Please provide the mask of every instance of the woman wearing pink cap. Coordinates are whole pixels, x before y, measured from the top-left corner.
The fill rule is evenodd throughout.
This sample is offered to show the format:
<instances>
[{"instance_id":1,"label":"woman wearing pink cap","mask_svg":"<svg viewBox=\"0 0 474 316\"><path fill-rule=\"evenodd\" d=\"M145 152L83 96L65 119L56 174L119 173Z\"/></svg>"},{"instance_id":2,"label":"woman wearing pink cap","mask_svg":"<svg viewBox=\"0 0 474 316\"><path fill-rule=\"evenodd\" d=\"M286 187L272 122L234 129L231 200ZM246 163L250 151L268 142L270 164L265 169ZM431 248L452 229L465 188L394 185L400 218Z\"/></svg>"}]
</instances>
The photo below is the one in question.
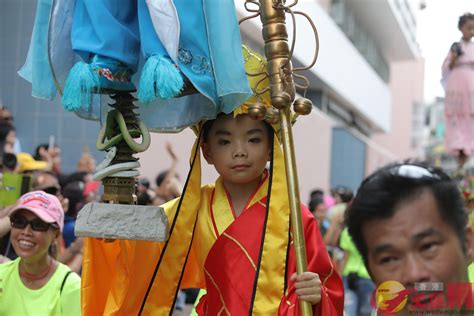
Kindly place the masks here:
<instances>
[{"instance_id":1,"label":"woman wearing pink cap","mask_svg":"<svg viewBox=\"0 0 474 316\"><path fill-rule=\"evenodd\" d=\"M66 266L55 260L55 246L64 224L64 212L58 199L54 196L41 191L35 191L24 194L19 200L17 204L10 213L11 229L11 243L16 253L19 257L15 260L4 264L0 264L0 315L81 315L80 302L80 277L74 273Z\"/></svg>"}]
</instances>

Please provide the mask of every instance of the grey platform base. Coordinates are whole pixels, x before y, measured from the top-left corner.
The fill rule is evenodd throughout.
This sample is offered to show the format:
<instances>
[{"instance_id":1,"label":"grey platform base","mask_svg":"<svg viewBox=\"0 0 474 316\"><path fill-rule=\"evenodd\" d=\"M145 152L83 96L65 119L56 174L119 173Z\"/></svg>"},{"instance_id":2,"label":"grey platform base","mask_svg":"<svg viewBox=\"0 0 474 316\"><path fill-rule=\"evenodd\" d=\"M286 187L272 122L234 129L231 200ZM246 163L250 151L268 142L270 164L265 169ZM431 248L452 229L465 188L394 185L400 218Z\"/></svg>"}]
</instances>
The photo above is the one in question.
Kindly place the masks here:
<instances>
[{"instance_id":1,"label":"grey platform base","mask_svg":"<svg viewBox=\"0 0 474 316\"><path fill-rule=\"evenodd\" d=\"M165 241L168 236L168 221L163 208L154 206L129 205L119 204L92 203L87 203L78 214L75 226L75 235L81 237L91 237L109 239L143 240L152 241Z\"/></svg>"}]
</instances>

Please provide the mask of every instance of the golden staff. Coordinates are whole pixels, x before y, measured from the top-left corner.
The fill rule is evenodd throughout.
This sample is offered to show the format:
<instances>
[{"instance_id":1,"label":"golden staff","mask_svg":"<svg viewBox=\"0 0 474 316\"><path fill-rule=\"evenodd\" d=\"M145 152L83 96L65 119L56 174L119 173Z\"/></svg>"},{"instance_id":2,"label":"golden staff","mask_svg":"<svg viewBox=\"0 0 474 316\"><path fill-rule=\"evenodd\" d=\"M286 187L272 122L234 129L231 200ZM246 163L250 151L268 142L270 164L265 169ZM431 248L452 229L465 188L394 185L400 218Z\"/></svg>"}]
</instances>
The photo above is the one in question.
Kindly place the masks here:
<instances>
[{"instance_id":1,"label":"golden staff","mask_svg":"<svg viewBox=\"0 0 474 316\"><path fill-rule=\"evenodd\" d=\"M285 160L291 219L296 259L297 273L301 274L307 270L307 262L305 242L301 214L298 180L292 131L291 104L293 104L294 111L298 114L306 115L310 113L312 108L312 102L305 98L299 98L295 100L295 86L305 89L309 86L308 80L303 76L295 74L294 71L310 69L315 63L318 55L319 45L317 30L309 16L302 12L295 12L290 9L299 2L295 0L291 5L285 5L285 0L250 0L246 0L245 6L246 10L255 13L243 19L240 22L259 16L263 25L262 33L265 44L265 54L267 61L267 73L270 83L270 91L272 106L278 109L281 128L282 144ZM313 60L310 66L292 69L291 58L294 50L296 30L295 13L304 16L310 23L314 33L317 46ZM286 27L285 16L286 12L291 14L293 22L293 41L290 49ZM300 301L302 316L312 316L312 305L306 301ZM255 110L255 115L263 110L263 106L255 105L249 111ZM305 82L304 86L295 84L293 77L297 77ZM257 5L258 9L251 9L246 5L251 4ZM267 88L255 94L263 94ZM248 74L252 76L261 74Z\"/></svg>"}]
</instances>

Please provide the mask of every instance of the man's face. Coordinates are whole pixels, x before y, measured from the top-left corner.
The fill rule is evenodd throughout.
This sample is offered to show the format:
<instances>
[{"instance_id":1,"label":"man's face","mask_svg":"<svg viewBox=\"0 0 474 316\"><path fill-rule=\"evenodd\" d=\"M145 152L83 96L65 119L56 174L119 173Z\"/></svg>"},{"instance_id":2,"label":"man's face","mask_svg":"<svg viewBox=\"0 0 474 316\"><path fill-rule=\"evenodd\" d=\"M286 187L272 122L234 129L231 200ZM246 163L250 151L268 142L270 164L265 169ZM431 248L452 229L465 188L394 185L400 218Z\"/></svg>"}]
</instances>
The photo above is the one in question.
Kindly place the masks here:
<instances>
[{"instance_id":1,"label":"man's face","mask_svg":"<svg viewBox=\"0 0 474 316\"><path fill-rule=\"evenodd\" d=\"M453 228L441 218L435 198L430 191L424 191L415 197L407 199L396 206L394 214L391 218L371 221L364 224L362 228L363 235L368 251L368 269L374 282L378 285L389 280L399 281L408 289L413 288L416 282L442 282L446 285L451 282L467 281L467 267L471 261L472 232L470 227L465 230L466 236L465 251L463 251L461 243Z\"/></svg>"}]
</instances>

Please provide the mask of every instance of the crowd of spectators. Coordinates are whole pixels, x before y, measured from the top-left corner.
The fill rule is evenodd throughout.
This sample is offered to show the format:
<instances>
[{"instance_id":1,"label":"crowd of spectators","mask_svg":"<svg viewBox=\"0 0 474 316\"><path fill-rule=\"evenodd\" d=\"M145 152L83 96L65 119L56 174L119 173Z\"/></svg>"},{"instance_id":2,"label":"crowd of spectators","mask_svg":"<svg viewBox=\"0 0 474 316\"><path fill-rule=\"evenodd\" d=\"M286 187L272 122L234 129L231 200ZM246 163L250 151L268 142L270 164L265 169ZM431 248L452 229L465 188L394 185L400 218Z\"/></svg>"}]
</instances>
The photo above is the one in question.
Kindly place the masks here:
<instances>
[{"instance_id":1,"label":"crowd of spectators","mask_svg":"<svg viewBox=\"0 0 474 316\"><path fill-rule=\"evenodd\" d=\"M80 284L83 249L83 239L74 235L74 228L77 214L86 203L99 201L101 183L92 179L96 162L86 147L77 162L77 169L71 173L64 173L61 167L61 149L58 144L44 143L38 145L33 153L23 151L20 142L17 138L12 113L6 107L0 107L0 250L0 273L18 268L23 282L29 288L41 288L45 283L35 278L27 269L35 270L30 258L24 251L25 241L20 242L23 231L28 231L32 234L47 234L50 241L47 245L48 252L42 254L43 261L47 263L43 277L48 278L47 282L64 283L69 276L68 270L74 272L75 276L71 277L64 294L68 307L62 307L74 314L78 311L71 305L78 304L75 296ZM353 205L354 193L349 187L338 186L331 189L328 195L319 189L312 191L307 206L318 222L320 231L335 268L343 278L345 297L345 316L357 315L368 316L374 313L374 306L370 299L376 288L372 277L367 269L366 259L359 252L360 245L354 243L353 238L347 227L347 214ZM153 184L147 177L140 177L137 182L137 203L141 205L160 205L180 195L182 190L180 180L176 170L178 159L169 142L165 147L172 161L169 168L159 173ZM61 206L61 215L56 214L53 222L42 222L44 209L28 206L28 194L41 195L53 204L57 201ZM181 290L176 305L175 315L188 315L190 308L196 299L197 289ZM471 215L474 208L474 178L468 175L462 179L459 186L466 202L464 208ZM61 278L52 277L54 268L61 272ZM470 279L474 279L474 267L469 268ZM18 207L19 201L26 200L24 208ZM470 216L471 225L474 221L474 217ZM18 262L24 262L23 266Z\"/></svg>"}]
</instances>

